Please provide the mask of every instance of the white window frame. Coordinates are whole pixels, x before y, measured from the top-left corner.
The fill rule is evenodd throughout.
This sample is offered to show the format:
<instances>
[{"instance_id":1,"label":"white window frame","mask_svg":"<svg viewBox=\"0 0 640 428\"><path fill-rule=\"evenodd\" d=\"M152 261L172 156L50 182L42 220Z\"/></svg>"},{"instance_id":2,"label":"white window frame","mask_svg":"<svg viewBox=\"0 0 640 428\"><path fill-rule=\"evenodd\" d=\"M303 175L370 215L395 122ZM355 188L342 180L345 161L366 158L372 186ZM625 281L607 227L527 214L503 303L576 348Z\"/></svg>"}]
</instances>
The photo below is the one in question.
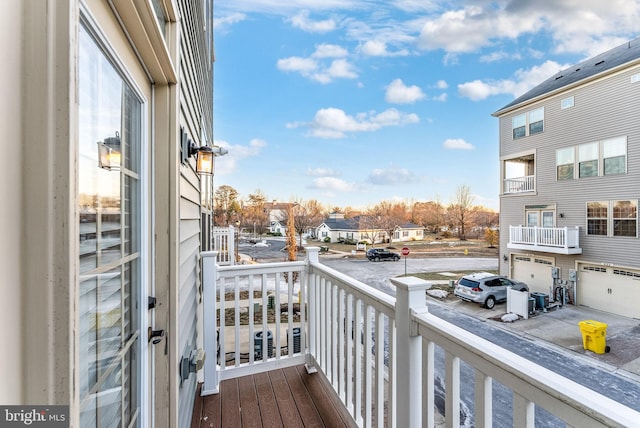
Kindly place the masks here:
<instances>
[{"instance_id":1,"label":"white window frame","mask_svg":"<svg viewBox=\"0 0 640 428\"><path fill-rule=\"evenodd\" d=\"M574 96L570 96L561 100L561 109L565 109L573 107L575 101Z\"/></svg>"},{"instance_id":2,"label":"white window frame","mask_svg":"<svg viewBox=\"0 0 640 428\"><path fill-rule=\"evenodd\" d=\"M585 216L586 220L585 227L585 231L588 236L601 236L621 238L638 238L638 199L622 199L620 200L598 201L588 201L586 204ZM629 202L635 206L635 218L624 217L620 218L614 217L614 208L618 202ZM616 235L616 221L635 221L635 235ZM588 207L589 203L600 203L606 205L607 213L606 217L588 217ZM588 223L590 219L595 220L606 220L606 234L599 234L589 233Z\"/></svg>"},{"instance_id":3,"label":"white window frame","mask_svg":"<svg viewBox=\"0 0 640 428\"><path fill-rule=\"evenodd\" d=\"M512 117L512 139L515 140L544 132L544 106L542 106L524 113L522 113ZM532 126L538 123L541 123L541 129L539 130L536 128L535 132L532 132ZM517 137L516 135L516 130L519 130ZM524 126L524 132L520 131Z\"/></svg>"},{"instance_id":4,"label":"white window frame","mask_svg":"<svg viewBox=\"0 0 640 428\"><path fill-rule=\"evenodd\" d=\"M592 177L598 177L620 175L627 173L628 156L628 145L627 136L621 136L564 148L556 149L556 159L555 163L556 171L556 181L560 181ZM580 163L589 161L597 161L597 174L593 175L581 176L580 169ZM607 173L606 164L606 160L617 158L623 158L622 170ZM558 167L573 164L573 173L572 177L559 178L558 171ZM560 158L567 158L569 153L572 153L572 161L560 163ZM597 147L597 157L594 156L593 149L589 150L589 146L593 147Z\"/></svg>"}]
</instances>

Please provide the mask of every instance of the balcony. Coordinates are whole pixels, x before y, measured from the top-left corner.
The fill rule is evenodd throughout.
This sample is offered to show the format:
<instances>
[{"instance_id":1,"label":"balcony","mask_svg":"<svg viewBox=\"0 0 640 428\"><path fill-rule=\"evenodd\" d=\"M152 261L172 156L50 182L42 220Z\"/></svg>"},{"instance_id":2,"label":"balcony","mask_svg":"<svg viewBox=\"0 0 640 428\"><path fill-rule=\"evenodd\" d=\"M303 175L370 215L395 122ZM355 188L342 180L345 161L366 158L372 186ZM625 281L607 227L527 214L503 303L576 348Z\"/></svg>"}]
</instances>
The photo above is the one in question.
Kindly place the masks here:
<instances>
[{"instance_id":1,"label":"balcony","mask_svg":"<svg viewBox=\"0 0 640 428\"><path fill-rule=\"evenodd\" d=\"M475 426L484 427L505 423L505 410L511 426L533 427L542 413L562 422L558 425L600 427L636 425L640 413L430 314L426 305L427 282L413 277L391 279L397 290L395 298L321 264L318 257L319 248L308 248L306 261L238 266L217 266L215 252L203 253L204 318L204 339L206 355L200 405L211 410L204 419L192 426L219 426L220 422L241 416L243 427L260 422L260 412L274 409L254 404L263 394L256 385L268 374L271 384L266 395L275 396L270 402L279 408L281 421L296 407L326 409L335 403L349 419L344 426L434 427L437 418L443 418L445 427L461 426L461 414L472 415ZM463 406L460 387L466 383L473 383L473 406ZM511 398L506 407L502 397L494 397L495 382L510 390ZM327 400L298 386L316 384L305 389L319 391L318 385L327 385ZM440 416L435 405L437 395L444 400L445 414ZM249 386L249 403L241 404L246 395L238 393L242 385Z\"/></svg>"},{"instance_id":2,"label":"balcony","mask_svg":"<svg viewBox=\"0 0 640 428\"><path fill-rule=\"evenodd\" d=\"M582 254L582 250L579 245L579 226L554 228L546 227L537 227L509 226L509 239L507 247L511 249L516 249L561 254Z\"/></svg>"},{"instance_id":3,"label":"balcony","mask_svg":"<svg viewBox=\"0 0 640 428\"><path fill-rule=\"evenodd\" d=\"M509 194L531 192L535 191L535 175L531 175L529 176L509 178L505 178L503 182L503 194Z\"/></svg>"}]
</instances>

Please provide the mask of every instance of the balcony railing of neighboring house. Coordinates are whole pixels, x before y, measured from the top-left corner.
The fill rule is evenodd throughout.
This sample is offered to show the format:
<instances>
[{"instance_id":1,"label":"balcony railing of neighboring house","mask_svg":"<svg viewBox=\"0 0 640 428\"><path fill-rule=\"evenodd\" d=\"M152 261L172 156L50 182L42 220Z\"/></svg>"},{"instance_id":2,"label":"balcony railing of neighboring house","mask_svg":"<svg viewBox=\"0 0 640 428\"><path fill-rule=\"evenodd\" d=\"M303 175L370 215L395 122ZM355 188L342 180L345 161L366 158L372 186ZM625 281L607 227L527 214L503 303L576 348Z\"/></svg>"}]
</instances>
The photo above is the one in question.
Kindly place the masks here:
<instances>
[{"instance_id":1,"label":"balcony railing of neighboring house","mask_svg":"<svg viewBox=\"0 0 640 428\"><path fill-rule=\"evenodd\" d=\"M519 249L537 251L561 254L582 254L582 250L579 245L579 226L565 227L534 227L516 226L510 225L509 230L509 240L507 247L513 249Z\"/></svg>"},{"instance_id":2,"label":"balcony railing of neighboring house","mask_svg":"<svg viewBox=\"0 0 640 428\"><path fill-rule=\"evenodd\" d=\"M509 178L504 178L504 186L503 193L508 194L515 193L530 192L535 190L535 175L528 176Z\"/></svg>"},{"instance_id":3,"label":"balcony railing of neighboring house","mask_svg":"<svg viewBox=\"0 0 640 428\"><path fill-rule=\"evenodd\" d=\"M213 250L217 252L217 260L219 265L234 265L236 260L235 256L237 240L236 235L236 229L232 226L227 227L216 227L212 228Z\"/></svg>"},{"instance_id":4,"label":"balcony railing of neighboring house","mask_svg":"<svg viewBox=\"0 0 640 428\"><path fill-rule=\"evenodd\" d=\"M473 417L477 426L491 426L493 422L493 378L513 392L513 426L534 427L537 405L553 414L570 426L633 426L640 419L640 413L576 383L429 313L424 295L429 283L413 276L391 279L396 288L395 298L319 263L318 248L307 248L308 257L306 261L239 266L216 267L215 252L203 253L205 361L203 395L217 393L220 380L305 362L309 371L320 371L315 375L325 376L358 426L433 427L437 414L435 408L435 384L444 379L445 426L460 426L461 394L461 362L465 362L475 372ZM269 296L274 296L274 305L286 320L266 320ZM273 351L263 333L257 353L253 331L264 331L273 328ZM238 321L245 311L251 320L257 311L263 314L257 327L244 326ZM435 363L436 349L444 351L444 374L436 373ZM295 339L291 333L296 325L300 327L299 348L283 347ZM217 325L216 310L234 314L234 321L230 323L223 316ZM295 317L296 288L300 291L299 318ZM227 349L228 333L232 333L233 345ZM262 295L253 300L253 291L261 291ZM233 300L224 302L225 295Z\"/></svg>"}]
</instances>

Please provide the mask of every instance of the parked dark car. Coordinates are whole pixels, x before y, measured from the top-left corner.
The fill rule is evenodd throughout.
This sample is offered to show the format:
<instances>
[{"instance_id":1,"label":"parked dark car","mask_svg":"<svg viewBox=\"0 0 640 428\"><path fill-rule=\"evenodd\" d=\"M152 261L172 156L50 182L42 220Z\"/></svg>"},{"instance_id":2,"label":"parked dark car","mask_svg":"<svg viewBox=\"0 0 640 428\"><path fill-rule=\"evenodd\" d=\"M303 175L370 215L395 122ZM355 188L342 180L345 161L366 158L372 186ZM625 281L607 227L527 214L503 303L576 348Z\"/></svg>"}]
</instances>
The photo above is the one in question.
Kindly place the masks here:
<instances>
[{"instance_id":1,"label":"parked dark car","mask_svg":"<svg viewBox=\"0 0 640 428\"><path fill-rule=\"evenodd\" d=\"M371 261L378 261L389 260L396 261L400 260L400 254L390 251L386 249L381 249L375 248L367 250L366 255L367 259Z\"/></svg>"},{"instance_id":2,"label":"parked dark car","mask_svg":"<svg viewBox=\"0 0 640 428\"><path fill-rule=\"evenodd\" d=\"M485 272L480 272L464 276L458 280L454 291L454 295L463 300L471 302L479 303L489 309L493 309L497 301L505 301L507 298L507 288L512 288L517 291L528 291L528 287L525 283L512 280L505 277Z\"/></svg>"}]
</instances>

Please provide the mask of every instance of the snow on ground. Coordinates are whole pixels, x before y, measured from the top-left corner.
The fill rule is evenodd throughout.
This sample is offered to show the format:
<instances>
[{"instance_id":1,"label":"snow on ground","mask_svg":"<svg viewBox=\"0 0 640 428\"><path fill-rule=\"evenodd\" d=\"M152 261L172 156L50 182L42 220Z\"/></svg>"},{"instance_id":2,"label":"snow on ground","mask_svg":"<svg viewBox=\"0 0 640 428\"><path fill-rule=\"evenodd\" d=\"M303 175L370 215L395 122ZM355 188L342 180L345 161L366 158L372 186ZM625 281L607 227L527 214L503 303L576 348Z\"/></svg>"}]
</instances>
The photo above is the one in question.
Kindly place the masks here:
<instances>
[{"instance_id":1,"label":"snow on ground","mask_svg":"<svg viewBox=\"0 0 640 428\"><path fill-rule=\"evenodd\" d=\"M507 313L501 317L501 320L504 322L513 322L518 320L519 318L520 317L516 314L512 313Z\"/></svg>"},{"instance_id":2,"label":"snow on ground","mask_svg":"<svg viewBox=\"0 0 640 428\"><path fill-rule=\"evenodd\" d=\"M449 293L447 291L438 289L429 289L428 291L427 289L427 294L433 297L443 299L447 297Z\"/></svg>"}]
</instances>

